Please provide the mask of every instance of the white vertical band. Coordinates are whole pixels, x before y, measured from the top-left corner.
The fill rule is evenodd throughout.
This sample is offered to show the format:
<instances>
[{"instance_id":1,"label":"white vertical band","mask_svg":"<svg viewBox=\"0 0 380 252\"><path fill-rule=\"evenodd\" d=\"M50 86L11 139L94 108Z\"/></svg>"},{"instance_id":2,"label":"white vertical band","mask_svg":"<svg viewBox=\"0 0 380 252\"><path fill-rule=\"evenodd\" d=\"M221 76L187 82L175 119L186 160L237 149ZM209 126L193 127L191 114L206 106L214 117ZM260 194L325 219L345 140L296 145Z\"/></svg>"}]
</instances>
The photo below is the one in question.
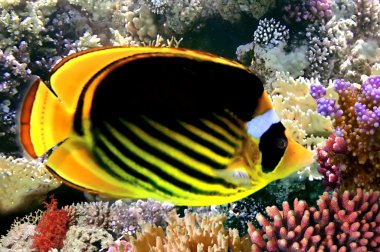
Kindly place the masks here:
<instances>
[{"instance_id":1,"label":"white vertical band","mask_svg":"<svg viewBox=\"0 0 380 252\"><path fill-rule=\"evenodd\" d=\"M249 134L255 138L258 139L269 129L272 124L280 122L280 120L276 113L272 108L264 113L254 118L246 124L246 128L248 133Z\"/></svg>"}]
</instances>

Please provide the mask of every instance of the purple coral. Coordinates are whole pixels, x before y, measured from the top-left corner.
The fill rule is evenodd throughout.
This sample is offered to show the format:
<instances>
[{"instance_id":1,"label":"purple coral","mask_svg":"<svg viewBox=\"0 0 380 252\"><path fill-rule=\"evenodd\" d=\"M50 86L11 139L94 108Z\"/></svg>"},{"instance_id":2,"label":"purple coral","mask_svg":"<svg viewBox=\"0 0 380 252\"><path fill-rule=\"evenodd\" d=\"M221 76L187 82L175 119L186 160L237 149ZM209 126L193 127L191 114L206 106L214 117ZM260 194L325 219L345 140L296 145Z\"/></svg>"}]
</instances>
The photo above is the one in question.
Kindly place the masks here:
<instances>
[{"instance_id":1,"label":"purple coral","mask_svg":"<svg viewBox=\"0 0 380 252\"><path fill-rule=\"evenodd\" d=\"M332 158L336 154L334 150L325 151L319 150L320 171L325 177L325 182L329 180L328 186L334 188L333 184L330 183L334 177L332 174L337 174L337 170L341 171L341 175L346 189L348 188L357 187L379 189L380 183L380 80L380 76L371 76L359 88L352 83L337 79L334 83L334 89L339 96L339 100L335 101L320 96L324 93L319 91L320 87L311 87L311 95L317 99L318 111L323 115L335 115L333 123L336 135L343 138L346 145L346 153L341 153L339 160ZM344 169L340 169L342 165L344 165Z\"/></svg>"},{"instance_id":2,"label":"purple coral","mask_svg":"<svg viewBox=\"0 0 380 252\"><path fill-rule=\"evenodd\" d=\"M317 200L318 210L314 207L309 207L305 201L300 201L296 199L293 206L294 210L291 209L287 201L282 204L282 211L275 206L267 207L266 211L271 220L266 219L262 214L258 214L256 218L262 227L262 230L255 228L250 222L248 225L248 232L252 242L252 251L361 251L378 251L380 247L380 224L379 191L365 191L358 188L356 193L351 193L347 191L341 194L333 192L331 197L326 192Z\"/></svg>"},{"instance_id":3,"label":"purple coral","mask_svg":"<svg viewBox=\"0 0 380 252\"><path fill-rule=\"evenodd\" d=\"M310 88L310 93L312 97L316 100L317 100L325 96L326 94L326 90L322 85L318 85L312 84Z\"/></svg>"},{"instance_id":4,"label":"purple coral","mask_svg":"<svg viewBox=\"0 0 380 252\"><path fill-rule=\"evenodd\" d=\"M316 20L323 20L328 21L333 15L332 8L332 4L331 0L308 0L298 4L290 4L285 6L283 10L287 13L284 16L285 21L289 22L294 21L298 23L300 22L307 21L312 22Z\"/></svg>"},{"instance_id":5,"label":"purple coral","mask_svg":"<svg viewBox=\"0 0 380 252\"><path fill-rule=\"evenodd\" d=\"M313 98L317 100L317 112L324 116L329 116L333 118L336 117L340 117L343 113L343 112L340 108L340 106L336 104L336 99L332 98L333 99L322 97L326 95L326 91L324 87L321 85L313 85L315 84L311 85L310 93Z\"/></svg>"}]
</instances>

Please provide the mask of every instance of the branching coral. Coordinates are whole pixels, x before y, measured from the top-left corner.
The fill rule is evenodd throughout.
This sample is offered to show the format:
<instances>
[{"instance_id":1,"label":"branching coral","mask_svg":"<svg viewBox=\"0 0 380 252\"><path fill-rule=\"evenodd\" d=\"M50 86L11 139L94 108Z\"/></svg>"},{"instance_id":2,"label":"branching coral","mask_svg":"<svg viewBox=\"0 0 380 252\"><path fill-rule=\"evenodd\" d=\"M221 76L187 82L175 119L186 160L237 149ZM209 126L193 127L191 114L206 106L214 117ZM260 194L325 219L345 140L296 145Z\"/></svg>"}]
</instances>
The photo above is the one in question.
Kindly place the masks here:
<instances>
[{"instance_id":1,"label":"branching coral","mask_svg":"<svg viewBox=\"0 0 380 252\"><path fill-rule=\"evenodd\" d=\"M106 249L114 244L114 240L112 236L109 232L102 228L94 226L79 226L75 225L71 226L66 234L66 239L64 240L62 249L60 251L64 252L79 251L101 251L102 249Z\"/></svg>"},{"instance_id":2,"label":"branching coral","mask_svg":"<svg viewBox=\"0 0 380 252\"><path fill-rule=\"evenodd\" d=\"M41 218L43 212L40 210L38 210L29 214L20 219L16 218L10 228L6 235L2 236L0 239L0 251L8 252L15 251L19 251L23 249L30 248L33 242L32 238L35 232L36 225Z\"/></svg>"},{"instance_id":3,"label":"branching coral","mask_svg":"<svg viewBox=\"0 0 380 252\"><path fill-rule=\"evenodd\" d=\"M380 131L380 76L371 76L363 83L360 88L351 83L341 80L336 80L333 87L339 96L337 100L323 97L323 92L317 90L324 90L321 86L314 87L312 91L312 96L317 100L318 106L318 110L325 115L334 116L334 121L335 135L342 138L345 147L343 152L339 152L327 146L324 150L319 151L319 159L322 166L321 170L327 180L332 176L328 170L335 174L341 174L343 189L354 187L359 187L379 189L380 181Z\"/></svg>"},{"instance_id":4,"label":"branching coral","mask_svg":"<svg viewBox=\"0 0 380 252\"><path fill-rule=\"evenodd\" d=\"M285 14L283 18L288 22L312 22L316 20L328 20L332 17L333 13L331 7L333 3L329 0L307 0L300 3L294 4L289 4L284 7Z\"/></svg>"},{"instance_id":5,"label":"branching coral","mask_svg":"<svg viewBox=\"0 0 380 252\"><path fill-rule=\"evenodd\" d=\"M45 203L46 211L42 215L35 229L35 232L33 236L33 242L31 246L32 249L35 248L40 252L46 252L52 249L61 249L63 246L63 242L66 237L66 233L69 227L69 218L66 211L58 208L58 203L54 196L50 197L51 203Z\"/></svg>"},{"instance_id":6,"label":"branching coral","mask_svg":"<svg viewBox=\"0 0 380 252\"><path fill-rule=\"evenodd\" d=\"M152 12L159 15L164 21L167 31L173 31L178 34L182 34L200 23L200 21L215 17L220 17L225 20L231 22L235 22L240 20L243 14L245 14L256 19L260 18L271 8L275 6L275 1L271 0L270 1L266 0L255 1L249 0L241 0L237 1L233 0L191 0L187 1L165 0L139 0L138 2L142 5L148 6Z\"/></svg>"},{"instance_id":7,"label":"branching coral","mask_svg":"<svg viewBox=\"0 0 380 252\"><path fill-rule=\"evenodd\" d=\"M306 46L301 46L291 49L288 45L287 41L289 37L289 29L273 18L269 20L267 19L260 20L257 28L254 33L253 42L239 46L236 51L237 57L243 64L250 65L251 69L265 80L272 79L277 71L290 73L292 76L297 77L303 74L305 68L307 68L308 64L306 56Z\"/></svg>"},{"instance_id":8,"label":"branching coral","mask_svg":"<svg viewBox=\"0 0 380 252\"><path fill-rule=\"evenodd\" d=\"M277 207L267 207L266 211L271 220L266 219L262 214L258 214L256 217L263 229L257 229L250 223L248 231L253 242L252 251L325 251L329 249L331 251L377 251L380 247L380 202L380 191L365 191L358 189L356 193L352 193L345 191L342 195L334 191L331 197L325 192L317 202L318 209L311 207L304 201L295 200L292 210L288 203L284 202L280 211Z\"/></svg>"},{"instance_id":9,"label":"branching coral","mask_svg":"<svg viewBox=\"0 0 380 252\"><path fill-rule=\"evenodd\" d=\"M48 192L60 186L60 183L45 169L43 164L37 161L29 161L24 158L17 158L0 156L0 213L4 214L29 209L37 204L41 203Z\"/></svg>"},{"instance_id":10,"label":"branching coral","mask_svg":"<svg viewBox=\"0 0 380 252\"><path fill-rule=\"evenodd\" d=\"M322 182L326 187L327 191L329 191L332 189L339 188L342 181L341 171L346 170L346 164L344 163L345 157L347 153L347 149L346 144L343 137L336 136L335 134L331 134L322 148L318 148L317 153L318 158L317 161L319 163L318 172L323 175L324 178Z\"/></svg>"},{"instance_id":11,"label":"branching coral","mask_svg":"<svg viewBox=\"0 0 380 252\"><path fill-rule=\"evenodd\" d=\"M138 238L131 240L133 251L177 251L175 252L196 251L249 251L250 243L245 240L240 238L236 229L227 231L224 228L223 223L225 219L225 216L221 215L202 216L194 214L187 214L184 218L179 218L174 212L168 219L169 223L165 234L162 228L150 226L145 226L140 234L136 237Z\"/></svg>"},{"instance_id":12,"label":"branching coral","mask_svg":"<svg viewBox=\"0 0 380 252\"><path fill-rule=\"evenodd\" d=\"M170 204L166 203L162 203L152 200L143 201L139 200L135 202L116 201L110 208L110 222L108 229L110 230L118 236L125 234L134 234L141 230L141 226L144 224L148 224L160 226L165 227L168 212L174 208L174 206Z\"/></svg>"},{"instance_id":13,"label":"branching coral","mask_svg":"<svg viewBox=\"0 0 380 252\"><path fill-rule=\"evenodd\" d=\"M349 2L352 6L348 8L348 3L341 3L344 1L337 1L334 5L334 12L339 13L326 23L322 23L320 26L310 25L307 29L307 37L309 41L308 55L308 59L310 63L310 69L306 74L312 77L317 78L322 82L327 84L329 79L335 78L338 76L345 76L346 80L359 82L361 75L366 74L368 75L370 71L370 66L379 60L376 56L380 46L379 42L380 10L380 5L378 1L370 0L353 0Z\"/></svg>"}]
</instances>

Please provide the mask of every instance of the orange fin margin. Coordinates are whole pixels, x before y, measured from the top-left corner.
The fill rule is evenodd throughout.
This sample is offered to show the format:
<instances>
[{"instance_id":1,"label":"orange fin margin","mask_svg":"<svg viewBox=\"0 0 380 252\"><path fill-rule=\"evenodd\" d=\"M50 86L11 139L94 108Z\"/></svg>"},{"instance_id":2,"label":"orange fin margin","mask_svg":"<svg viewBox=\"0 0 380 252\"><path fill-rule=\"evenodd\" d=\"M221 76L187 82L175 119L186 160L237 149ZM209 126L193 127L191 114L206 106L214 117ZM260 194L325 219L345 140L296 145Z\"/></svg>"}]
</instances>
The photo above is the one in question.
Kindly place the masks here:
<instances>
[{"instance_id":1,"label":"orange fin margin","mask_svg":"<svg viewBox=\"0 0 380 252\"><path fill-rule=\"evenodd\" d=\"M33 83L23 101L19 117L20 127L20 142L29 155L35 158L39 157L71 135L72 127L72 119L73 115L68 114L65 108L58 98L54 94L41 80L38 80Z\"/></svg>"}]
</instances>

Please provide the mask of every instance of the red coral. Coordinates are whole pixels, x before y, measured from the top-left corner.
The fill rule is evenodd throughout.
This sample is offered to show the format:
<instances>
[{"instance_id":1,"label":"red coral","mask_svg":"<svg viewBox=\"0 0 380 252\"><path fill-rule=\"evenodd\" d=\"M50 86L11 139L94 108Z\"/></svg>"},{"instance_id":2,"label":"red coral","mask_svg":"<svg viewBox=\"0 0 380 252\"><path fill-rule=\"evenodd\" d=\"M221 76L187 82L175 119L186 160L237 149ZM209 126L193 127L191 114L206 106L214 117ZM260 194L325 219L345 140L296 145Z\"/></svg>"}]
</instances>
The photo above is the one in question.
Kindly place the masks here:
<instances>
[{"instance_id":1,"label":"red coral","mask_svg":"<svg viewBox=\"0 0 380 252\"><path fill-rule=\"evenodd\" d=\"M63 242L66 236L68 229L69 216L65 210L57 209L58 203L56 199L52 195L50 198L50 203L44 203L47 210L43 214L36 228L36 231L33 237L33 243L31 248L36 248L38 252L46 252L53 248L60 249L63 247Z\"/></svg>"},{"instance_id":2,"label":"red coral","mask_svg":"<svg viewBox=\"0 0 380 252\"><path fill-rule=\"evenodd\" d=\"M365 191L358 188L356 193L351 193L347 191L341 194L333 192L331 197L326 191L317 202L318 210L314 207L309 207L305 201L294 200L294 210L292 210L287 202L284 202L282 211L275 207L267 207L266 211L271 220L267 220L262 214L258 214L256 218L263 228L257 230L250 222L248 225L248 232L253 243L251 252L258 251L358 251L380 251L380 208L379 191Z\"/></svg>"}]
</instances>

